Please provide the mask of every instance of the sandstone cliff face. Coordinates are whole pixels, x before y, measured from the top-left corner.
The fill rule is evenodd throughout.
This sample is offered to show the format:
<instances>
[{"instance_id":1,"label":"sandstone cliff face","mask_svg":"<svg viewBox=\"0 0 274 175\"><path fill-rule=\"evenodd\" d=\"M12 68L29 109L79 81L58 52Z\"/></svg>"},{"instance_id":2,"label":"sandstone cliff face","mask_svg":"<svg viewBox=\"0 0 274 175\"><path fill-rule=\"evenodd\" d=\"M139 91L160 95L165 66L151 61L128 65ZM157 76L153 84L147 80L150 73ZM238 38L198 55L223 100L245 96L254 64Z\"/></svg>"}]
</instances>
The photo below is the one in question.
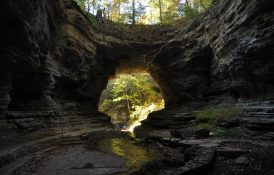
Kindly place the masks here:
<instances>
[{"instance_id":1,"label":"sandstone cliff face","mask_svg":"<svg viewBox=\"0 0 274 175\"><path fill-rule=\"evenodd\" d=\"M189 119L189 109L185 108L177 108L181 105L190 107L191 110L200 108L205 105L228 104L248 103L254 101L267 101L262 103L258 103L252 107L254 112L256 107L264 115L271 118L274 116L272 112L265 111L273 102L273 60L274 44L273 39L274 33L273 12L274 14L273 2L269 1L241 1L243 0L231 1L221 0L206 14L196 19L188 26L184 28L180 35L162 50L154 59L154 65L153 72L159 75L157 79L165 85L164 87L168 96L166 99L167 103L167 108L156 113L151 114L138 131L153 127L156 128L165 128L187 126ZM271 119L265 119L264 116L255 115L251 115L256 118L254 123L272 123Z\"/></svg>"},{"instance_id":2,"label":"sandstone cliff face","mask_svg":"<svg viewBox=\"0 0 274 175\"><path fill-rule=\"evenodd\" d=\"M199 107L207 104L234 103L238 101L259 100L273 99L274 87L274 62L273 58L274 50L274 5L272 0L234 0L219 0L215 6L206 14L202 15L174 35L169 42L146 41L142 38L133 41L128 37L109 36L99 29L95 32L92 24L72 1L48 0L17 1L13 0L2 2L0 19L2 20L0 54L0 106L1 132L0 141L2 147L7 147L11 143L32 140L46 136L56 136L63 132L69 132L82 129L88 129L110 126L110 119L97 111L98 100L102 91L105 87L110 76L114 75L116 69L122 71L126 69L147 70L155 78L162 90L166 103L167 108L162 115L152 116L144 123L154 126L159 122L166 127L175 120L183 126L185 118L178 120L177 111L172 109L182 106Z\"/></svg>"},{"instance_id":3,"label":"sandstone cliff face","mask_svg":"<svg viewBox=\"0 0 274 175\"><path fill-rule=\"evenodd\" d=\"M270 1L259 1L253 0L251 1L239 1L235 2L229 1L224 1L216 7L212 13L206 20L205 30L207 31L207 36L214 53L214 60L211 66L211 82L210 87L213 94L225 92L237 99L244 99L273 98L273 57L274 47L273 38L274 34L273 27L274 4Z\"/></svg>"},{"instance_id":4,"label":"sandstone cliff face","mask_svg":"<svg viewBox=\"0 0 274 175\"><path fill-rule=\"evenodd\" d=\"M110 126L110 118L107 116L98 112L97 109L98 100L101 92L107 82L101 62L96 57L96 47L95 43L101 40L95 37L89 23L79 11L78 7L72 2L53 1L6 1L1 8L1 18L5 24L1 30L1 68L0 72L1 76L0 106L1 112L1 146L6 146L15 142L21 142L46 136L60 135L62 133L76 130L85 129L89 130L98 127ZM31 131L30 139L24 137L28 137Z\"/></svg>"},{"instance_id":5,"label":"sandstone cliff face","mask_svg":"<svg viewBox=\"0 0 274 175\"><path fill-rule=\"evenodd\" d=\"M273 14L274 10L272 1L227 1L223 0L218 2L212 10L204 16L199 17L189 26L185 28L181 38L174 41L164 49L155 59L155 64L161 66L160 73L162 70L163 79L170 82L168 84L175 97L171 101L175 101L176 97L180 101L185 102L198 100L207 102L216 100L219 102L230 97L237 101L241 99L246 100L248 99L269 98L273 97L273 33Z\"/></svg>"}]
</instances>

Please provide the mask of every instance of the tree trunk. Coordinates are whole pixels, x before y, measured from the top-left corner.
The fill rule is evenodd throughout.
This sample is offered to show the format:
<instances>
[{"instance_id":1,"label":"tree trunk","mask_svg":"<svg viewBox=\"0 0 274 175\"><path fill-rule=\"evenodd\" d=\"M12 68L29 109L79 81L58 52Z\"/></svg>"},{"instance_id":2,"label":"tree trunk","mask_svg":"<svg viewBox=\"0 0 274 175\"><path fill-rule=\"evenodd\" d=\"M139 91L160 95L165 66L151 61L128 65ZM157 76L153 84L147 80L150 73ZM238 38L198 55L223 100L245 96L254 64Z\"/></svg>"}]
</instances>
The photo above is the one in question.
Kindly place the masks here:
<instances>
[{"instance_id":1,"label":"tree trunk","mask_svg":"<svg viewBox=\"0 0 274 175\"><path fill-rule=\"evenodd\" d=\"M159 0L159 7L160 19L160 23L162 23L162 2L163 1Z\"/></svg>"},{"instance_id":2,"label":"tree trunk","mask_svg":"<svg viewBox=\"0 0 274 175\"><path fill-rule=\"evenodd\" d=\"M136 15L135 8L135 0L132 0L132 25L135 25L136 21L135 20Z\"/></svg>"},{"instance_id":3,"label":"tree trunk","mask_svg":"<svg viewBox=\"0 0 274 175\"><path fill-rule=\"evenodd\" d=\"M208 11L207 7L203 4L202 0L200 0L200 3L202 7L203 7L205 11Z\"/></svg>"},{"instance_id":4,"label":"tree trunk","mask_svg":"<svg viewBox=\"0 0 274 175\"><path fill-rule=\"evenodd\" d=\"M120 16L121 18L121 8L120 10L121 6L121 0L119 0L118 3L118 22L120 22L120 18L121 20Z\"/></svg>"},{"instance_id":5,"label":"tree trunk","mask_svg":"<svg viewBox=\"0 0 274 175\"><path fill-rule=\"evenodd\" d=\"M128 114L130 115L131 114L131 110L129 98L128 87L127 85L126 88L126 92L127 98L127 102Z\"/></svg>"},{"instance_id":6,"label":"tree trunk","mask_svg":"<svg viewBox=\"0 0 274 175\"><path fill-rule=\"evenodd\" d=\"M96 6L95 8L96 3L96 0L94 0L92 1L93 9L93 13L95 16L95 10Z\"/></svg>"},{"instance_id":7,"label":"tree trunk","mask_svg":"<svg viewBox=\"0 0 274 175\"><path fill-rule=\"evenodd\" d=\"M90 12L90 0L88 0L87 3L87 14L91 13Z\"/></svg>"}]
</instances>

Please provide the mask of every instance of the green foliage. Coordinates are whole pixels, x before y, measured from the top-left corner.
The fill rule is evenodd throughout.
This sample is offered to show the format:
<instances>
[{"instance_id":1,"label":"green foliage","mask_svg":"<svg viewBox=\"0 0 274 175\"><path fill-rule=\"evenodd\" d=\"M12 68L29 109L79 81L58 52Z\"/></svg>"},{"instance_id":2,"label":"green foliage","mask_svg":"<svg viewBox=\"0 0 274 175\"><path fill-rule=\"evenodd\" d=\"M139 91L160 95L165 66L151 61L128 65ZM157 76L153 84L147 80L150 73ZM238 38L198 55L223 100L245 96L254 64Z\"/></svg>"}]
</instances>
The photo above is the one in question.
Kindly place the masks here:
<instances>
[{"instance_id":1,"label":"green foliage","mask_svg":"<svg viewBox=\"0 0 274 175\"><path fill-rule=\"evenodd\" d=\"M86 11L86 0L74 0L79 6L83 11Z\"/></svg>"},{"instance_id":2,"label":"green foliage","mask_svg":"<svg viewBox=\"0 0 274 175\"><path fill-rule=\"evenodd\" d=\"M199 128L203 129L207 129L216 137L234 137L238 135L240 131L239 132L239 128L234 128L226 129L228 128L223 128L216 126L216 122L221 119L233 118L237 118L241 116L243 114L242 113L241 109L237 108L233 108L215 107L212 107L205 109L196 113L195 114L196 120L198 123L196 127Z\"/></svg>"},{"instance_id":3,"label":"green foliage","mask_svg":"<svg viewBox=\"0 0 274 175\"><path fill-rule=\"evenodd\" d=\"M106 89L102 93L99 106L99 110L108 114L112 116L112 112L119 110L125 111L128 115L129 121L132 122L141 120L146 115L156 109L163 108L163 99L159 89L153 79L147 74L121 74L114 79L110 80Z\"/></svg>"},{"instance_id":4,"label":"green foliage","mask_svg":"<svg viewBox=\"0 0 274 175\"><path fill-rule=\"evenodd\" d=\"M242 111L238 108L230 108L214 107L210 107L212 108L208 108L202 111L200 111L195 114L197 122L200 123L215 123L218 119L222 119L235 117L239 117L241 115Z\"/></svg>"},{"instance_id":5,"label":"green foliage","mask_svg":"<svg viewBox=\"0 0 274 175\"><path fill-rule=\"evenodd\" d=\"M173 23L177 21L185 21L180 19L182 18L191 19L195 17L200 13L206 12L210 7L213 0L194 0L190 1L172 0L151 0L147 1L139 0L74 0L80 6L82 10L92 14L96 15L97 10L102 10L105 18L112 21L120 23L137 24L158 24L156 23L165 24L169 24Z\"/></svg>"},{"instance_id":6,"label":"green foliage","mask_svg":"<svg viewBox=\"0 0 274 175\"><path fill-rule=\"evenodd\" d=\"M188 18L192 18L191 19L195 17L199 14L199 12L197 8L193 8L193 7L189 5L185 5L182 10L184 11L182 12L184 12L186 17Z\"/></svg>"},{"instance_id":7,"label":"green foliage","mask_svg":"<svg viewBox=\"0 0 274 175\"><path fill-rule=\"evenodd\" d=\"M201 123L197 125L196 128L204 129L208 129L212 133L214 137L221 137L228 138L235 137L239 137L239 136L242 131L239 127L233 128L225 128L217 127L216 125L209 123Z\"/></svg>"},{"instance_id":8,"label":"green foliage","mask_svg":"<svg viewBox=\"0 0 274 175\"><path fill-rule=\"evenodd\" d=\"M201 123L199 124L195 127L202 129L207 129L211 131L211 132L215 132L217 128L214 124L206 123Z\"/></svg>"}]
</instances>

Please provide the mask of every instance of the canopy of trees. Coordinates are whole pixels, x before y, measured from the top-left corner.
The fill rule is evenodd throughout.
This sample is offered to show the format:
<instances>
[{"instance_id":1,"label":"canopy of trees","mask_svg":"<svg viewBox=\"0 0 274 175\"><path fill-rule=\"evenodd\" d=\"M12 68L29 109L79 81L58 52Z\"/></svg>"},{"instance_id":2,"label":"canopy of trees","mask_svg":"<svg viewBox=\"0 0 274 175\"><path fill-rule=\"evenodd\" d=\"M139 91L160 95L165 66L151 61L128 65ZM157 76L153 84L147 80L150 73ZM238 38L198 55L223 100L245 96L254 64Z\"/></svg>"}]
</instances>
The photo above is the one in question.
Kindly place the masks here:
<instances>
[{"instance_id":1,"label":"canopy of trees","mask_svg":"<svg viewBox=\"0 0 274 175\"><path fill-rule=\"evenodd\" d=\"M145 119L150 112L164 108L164 103L163 98L157 85L153 79L147 74L141 73L136 74L119 74L116 78L109 81L106 89L102 93L99 105L99 110L113 117L112 120L120 121L127 120L126 122L133 123ZM114 116L116 112L119 115ZM124 118L123 114L125 115L126 119Z\"/></svg>"},{"instance_id":2,"label":"canopy of trees","mask_svg":"<svg viewBox=\"0 0 274 175\"><path fill-rule=\"evenodd\" d=\"M121 23L136 24L156 24L160 23L162 24L171 23L177 20L184 18L192 18L196 16L200 13L207 11L211 4L213 0L75 0L83 10L89 13L96 15L97 11L102 10L105 18L112 21Z\"/></svg>"}]
</instances>

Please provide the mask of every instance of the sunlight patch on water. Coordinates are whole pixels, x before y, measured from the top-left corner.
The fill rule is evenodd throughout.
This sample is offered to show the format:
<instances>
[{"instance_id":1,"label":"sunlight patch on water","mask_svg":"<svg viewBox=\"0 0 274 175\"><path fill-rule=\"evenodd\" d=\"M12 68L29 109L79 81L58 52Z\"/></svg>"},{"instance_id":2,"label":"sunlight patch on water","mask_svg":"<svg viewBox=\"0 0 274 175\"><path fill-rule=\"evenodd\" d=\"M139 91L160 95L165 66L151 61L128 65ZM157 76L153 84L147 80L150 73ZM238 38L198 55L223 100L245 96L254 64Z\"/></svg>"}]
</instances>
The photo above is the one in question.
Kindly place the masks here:
<instances>
[{"instance_id":1,"label":"sunlight patch on water","mask_svg":"<svg viewBox=\"0 0 274 175\"><path fill-rule=\"evenodd\" d=\"M105 139L100 141L99 140L98 149L104 152L114 153L118 156L125 158L125 165L132 170L135 170L139 168L145 163L150 161L159 159L162 156L155 150L156 151L151 150L149 151L145 148L136 144L133 142L127 139L123 138L114 138L110 139Z\"/></svg>"}]
</instances>

